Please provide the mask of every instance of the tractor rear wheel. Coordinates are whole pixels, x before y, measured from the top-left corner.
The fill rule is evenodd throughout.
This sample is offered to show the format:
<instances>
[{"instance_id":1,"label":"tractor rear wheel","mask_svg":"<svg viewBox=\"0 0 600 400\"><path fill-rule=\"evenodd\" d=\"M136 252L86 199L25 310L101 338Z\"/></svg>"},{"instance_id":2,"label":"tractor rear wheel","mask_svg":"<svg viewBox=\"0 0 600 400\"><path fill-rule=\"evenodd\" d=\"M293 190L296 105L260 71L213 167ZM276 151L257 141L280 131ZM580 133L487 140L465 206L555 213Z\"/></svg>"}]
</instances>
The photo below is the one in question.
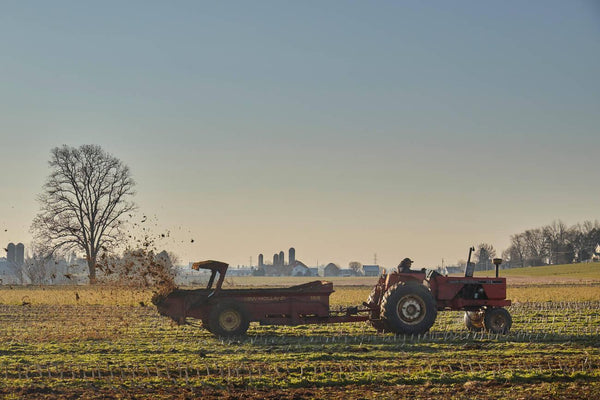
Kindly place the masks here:
<instances>
[{"instance_id":1,"label":"tractor rear wheel","mask_svg":"<svg viewBox=\"0 0 600 400\"><path fill-rule=\"evenodd\" d=\"M480 332L484 327L484 311L466 311L464 315L464 319L465 325L469 331Z\"/></svg>"},{"instance_id":2,"label":"tractor rear wheel","mask_svg":"<svg viewBox=\"0 0 600 400\"><path fill-rule=\"evenodd\" d=\"M502 334L506 334L509 332L512 325L512 319L509 313L506 309L502 308L490 308L485 311L484 320L484 325L486 330L492 333Z\"/></svg>"},{"instance_id":3,"label":"tractor rear wheel","mask_svg":"<svg viewBox=\"0 0 600 400\"><path fill-rule=\"evenodd\" d=\"M242 306L235 302L230 301L216 304L210 312L208 323L209 331L218 336L230 337L235 336L240 336L245 334L249 327L249 319L247 314Z\"/></svg>"},{"instance_id":4,"label":"tractor rear wheel","mask_svg":"<svg viewBox=\"0 0 600 400\"><path fill-rule=\"evenodd\" d=\"M382 318L390 331L399 334L421 334L427 332L431 327L435 321L437 314L437 309L435 301L431 293L427 288L420 284L398 284L389 288L383 296L381 304L381 310Z\"/></svg>"}]
</instances>

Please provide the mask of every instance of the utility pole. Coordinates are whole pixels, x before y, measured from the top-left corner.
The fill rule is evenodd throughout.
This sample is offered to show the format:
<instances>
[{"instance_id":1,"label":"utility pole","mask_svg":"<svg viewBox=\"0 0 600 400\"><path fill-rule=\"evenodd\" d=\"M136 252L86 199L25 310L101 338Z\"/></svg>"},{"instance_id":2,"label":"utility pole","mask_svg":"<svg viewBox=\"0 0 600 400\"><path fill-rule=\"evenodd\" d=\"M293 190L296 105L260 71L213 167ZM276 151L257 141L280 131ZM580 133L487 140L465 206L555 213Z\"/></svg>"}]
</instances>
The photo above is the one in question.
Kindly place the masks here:
<instances>
[{"instance_id":1,"label":"utility pole","mask_svg":"<svg viewBox=\"0 0 600 400\"><path fill-rule=\"evenodd\" d=\"M374 253L374 265L378 265L377 262L377 255L378 254Z\"/></svg>"}]
</instances>

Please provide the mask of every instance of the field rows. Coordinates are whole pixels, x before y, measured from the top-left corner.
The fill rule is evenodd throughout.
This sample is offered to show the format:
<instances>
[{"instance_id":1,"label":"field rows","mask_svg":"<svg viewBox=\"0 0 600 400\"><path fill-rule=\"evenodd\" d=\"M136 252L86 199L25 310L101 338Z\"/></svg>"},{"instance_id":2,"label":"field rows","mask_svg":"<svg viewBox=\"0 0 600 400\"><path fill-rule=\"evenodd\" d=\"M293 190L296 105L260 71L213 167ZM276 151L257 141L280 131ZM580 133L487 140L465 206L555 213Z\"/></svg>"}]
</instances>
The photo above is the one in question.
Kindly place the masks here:
<instances>
[{"instance_id":1,"label":"field rows","mask_svg":"<svg viewBox=\"0 0 600 400\"><path fill-rule=\"evenodd\" d=\"M153 307L111 306L20 306L0 305L0 338L5 342L24 341L58 341L67 342L79 340L120 338L133 337L137 339L181 335L180 341L209 334L204 329L193 327L170 327L168 319L159 316ZM513 319L513 327L510 334L506 336L483 333L470 333L464 329L462 312L439 312L436 322L431 330L423 339L428 341L451 340L463 341L476 338L515 341L534 340L564 340L594 338L600 334L600 302L567 302L545 303L522 303L508 307ZM365 341L405 340L413 341L420 338L377 334L367 323L292 327L252 325L248 333L250 341L267 334L271 340L287 340L291 337L301 336L297 340L315 341L328 340ZM307 329L311 334L305 336Z\"/></svg>"},{"instance_id":2,"label":"field rows","mask_svg":"<svg viewBox=\"0 0 600 400\"><path fill-rule=\"evenodd\" d=\"M575 396L594 397L600 390L600 301L549 301L516 303L509 308L514 324L509 335L466 331L462 312L440 312L432 329L426 335L403 335L379 334L367 323L285 326L262 326L252 323L247 336L233 340L218 339L204 329L192 325L176 326L167 318L159 316L154 307L146 305L143 292L127 295L123 304L114 299L91 305L93 292L78 291L81 300L88 296L89 303L71 303L71 292L46 291L42 293L62 295L70 301L53 303L36 292L18 304L0 304L0 397L18 393L20 397L39 397L44 394L51 398L78 397L99 391L106 397L131 397L132 392L141 397L196 397L209 395L219 399L224 393L235 393L232 398L263 398L281 390L290 390L289 398L329 398L332 391L340 391L339 397L394 398L409 393L416 398L427 398L438 391L441 397L450 398L449 393L468 395L485 393L485 397L506 398L514 387L530 390L533 397L562 398L566 389ZM366 288L341 288L336 294L333 307L354 304ZM330 388L321 396L318 388Z\"/></svg>"},{"instance_id":3,"label":"field rows","mask_svg":"<svg viewBox=\"0 0 600 400\"><path fill-rule=\"evenodd\" d=\"M444 365L424 365L417 369L409 365L402 366L371 363L367 365L330 362L296 366L288 363L274 366L245 364L235 366L214 364L194 365L190 364L116 365L107 364L103 365L18 365L14 370L5 366L1 376L6 380L11 380L16 384L23 380L42 381L53 380L55 384L86 381L114 382L153 381L165 379L180 385L224 387L232 385L239 387L276 388L349 384L383 384L452 383L471 381L499 380L506 382L588 379L598 380L599 376L598 358L591 361L587 358L572 363L567 361L558 365L539 362L515 363L511 365L494 364L468 361Z\"/></svg>"}]
</instances>

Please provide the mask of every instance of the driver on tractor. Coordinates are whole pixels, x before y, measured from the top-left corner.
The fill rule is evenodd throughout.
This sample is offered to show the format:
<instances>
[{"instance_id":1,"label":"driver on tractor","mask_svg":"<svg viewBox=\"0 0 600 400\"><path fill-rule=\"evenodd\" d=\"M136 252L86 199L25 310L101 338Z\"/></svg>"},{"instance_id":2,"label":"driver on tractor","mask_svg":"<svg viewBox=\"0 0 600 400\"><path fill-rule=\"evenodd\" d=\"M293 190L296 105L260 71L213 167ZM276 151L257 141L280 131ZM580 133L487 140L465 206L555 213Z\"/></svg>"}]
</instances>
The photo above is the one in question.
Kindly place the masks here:
<instances>
[{"instance_id":1,"label":"driver on tractor","mask_svg":"<svg viewBox=\"0 0 600 400\"><path fill-rule=\"evenodd\" d=\"M410 258L404 258L398 266L398 272L400 273L404 273L411 272L411 269L410 269L413 262Z\"/></svg>"}]
</instances>

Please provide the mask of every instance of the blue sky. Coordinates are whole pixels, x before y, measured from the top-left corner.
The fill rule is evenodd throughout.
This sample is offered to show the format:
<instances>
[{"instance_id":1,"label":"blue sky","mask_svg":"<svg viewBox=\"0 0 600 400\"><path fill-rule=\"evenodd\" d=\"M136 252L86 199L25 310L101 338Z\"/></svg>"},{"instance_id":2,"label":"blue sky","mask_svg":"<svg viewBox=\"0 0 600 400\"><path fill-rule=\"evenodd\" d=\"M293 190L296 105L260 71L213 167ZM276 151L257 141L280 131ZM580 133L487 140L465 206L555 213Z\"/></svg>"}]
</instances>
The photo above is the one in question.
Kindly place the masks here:
<instances>
[{"instance_id":1,"label":"blue sky","mask_svg":"<svg viewBox=\"0 0 600 400\"><path fill-rule=\"evenodd\" d=\"M383 266L391 267L408 255L425 268L464 257L468 246L487 241L500 251L508 246L509 235L561 219L568 224L599 218L598 155L600 151L600 5L595 1L413 2L311 1L211 2L189 1L160 2L0 1L0 73L0 128L5 169L0 210L0 242L30 242L29 226L38 209L35 199L45 179L51 147L97 143L129 165L137 182L137 200L141 212L155 217L158 230L171 230L173 239L163 245L186 261L214 258L238 265L295 246L298 258L309 264L333 261L345 265L351 260L371 263L375 252Z\"/></svg>"}]
</instances>

